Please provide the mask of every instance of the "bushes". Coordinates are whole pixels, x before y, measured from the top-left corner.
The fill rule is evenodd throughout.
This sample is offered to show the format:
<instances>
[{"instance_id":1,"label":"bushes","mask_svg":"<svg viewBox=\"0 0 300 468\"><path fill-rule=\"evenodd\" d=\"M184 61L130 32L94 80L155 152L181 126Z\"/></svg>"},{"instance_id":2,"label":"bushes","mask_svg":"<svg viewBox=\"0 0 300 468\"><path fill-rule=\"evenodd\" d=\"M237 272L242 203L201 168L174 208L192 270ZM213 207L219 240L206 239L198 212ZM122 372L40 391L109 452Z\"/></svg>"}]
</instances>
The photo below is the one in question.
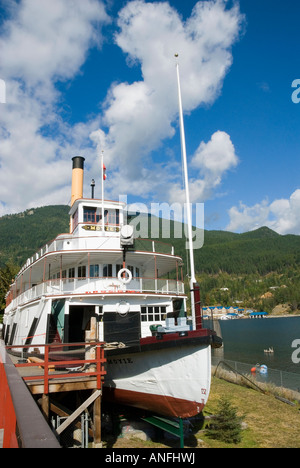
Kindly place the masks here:
<instances>
[{"instance_id":1,"label":"bushes","mask_svg":"<svg viewBox=\"0 0 300 468\"><path fill-rule=\"evenodd\" d=\"M1 268L0 269L0 313L4 311L5 307L5 297L13 280L19 269L19 267L11 263L8 263L5 267Z\"/></svg>"}]
</instances>

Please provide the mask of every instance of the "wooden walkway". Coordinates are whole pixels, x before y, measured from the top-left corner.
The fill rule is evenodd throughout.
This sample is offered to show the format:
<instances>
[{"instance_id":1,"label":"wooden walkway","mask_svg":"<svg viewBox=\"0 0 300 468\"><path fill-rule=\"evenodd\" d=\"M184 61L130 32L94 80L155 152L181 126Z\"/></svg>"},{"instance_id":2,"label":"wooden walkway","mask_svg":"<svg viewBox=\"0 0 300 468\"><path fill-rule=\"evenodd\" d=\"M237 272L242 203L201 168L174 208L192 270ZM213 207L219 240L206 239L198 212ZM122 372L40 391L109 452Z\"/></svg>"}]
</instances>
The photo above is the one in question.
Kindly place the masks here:
<instances>
[{"instance_id":1,"label":"wooden walkway","mask_svg":"<svg viewBox=\"0 0 300 468\"><path fill-rule=\"evenodd\" d=\"M61 370L54 368L50 369L49 376L51 377L48 384L48 393L65 392L72 391L97 389L97 377L90 374L88 368L85 376L84 372L80 372L80 376L75 374L71 367L70 370ZM19 358L15 356L10 356L12 361L15 365L20 375L24 380L32 395L45 394L44 370L43 366L39 365L27 367L19 367Z\"/></svg>"}]
</instances>

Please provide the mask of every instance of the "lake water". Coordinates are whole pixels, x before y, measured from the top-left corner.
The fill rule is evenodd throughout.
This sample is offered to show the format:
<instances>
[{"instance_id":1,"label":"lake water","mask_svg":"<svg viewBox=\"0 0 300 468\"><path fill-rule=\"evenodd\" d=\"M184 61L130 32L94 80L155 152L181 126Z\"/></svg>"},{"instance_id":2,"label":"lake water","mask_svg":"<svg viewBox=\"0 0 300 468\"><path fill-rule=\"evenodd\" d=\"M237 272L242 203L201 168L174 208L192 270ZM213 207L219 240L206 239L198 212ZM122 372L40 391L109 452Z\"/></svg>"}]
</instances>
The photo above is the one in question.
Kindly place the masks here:
<instances>
[{"instance_id":1,"label":"lake water","mask_svg":"<svg viewBox=\"0 0 300 468\"><path fill-rule=\"evenodd\" d=\"M292 358L292 354L296 354L300 359L300 351L297 353L297 348L292 347L293 340L300 340L300 316L291 317L256 319L219 320L224 346L224 360L236 361L249 364L249 370L257 364L266 364L268 368L296 374L292 377L296 384L297 389L300 388L300 363L293 362ZM274 354L267 354L263 351L271 347L274 349Z\"/></svg>"}]
</instances>

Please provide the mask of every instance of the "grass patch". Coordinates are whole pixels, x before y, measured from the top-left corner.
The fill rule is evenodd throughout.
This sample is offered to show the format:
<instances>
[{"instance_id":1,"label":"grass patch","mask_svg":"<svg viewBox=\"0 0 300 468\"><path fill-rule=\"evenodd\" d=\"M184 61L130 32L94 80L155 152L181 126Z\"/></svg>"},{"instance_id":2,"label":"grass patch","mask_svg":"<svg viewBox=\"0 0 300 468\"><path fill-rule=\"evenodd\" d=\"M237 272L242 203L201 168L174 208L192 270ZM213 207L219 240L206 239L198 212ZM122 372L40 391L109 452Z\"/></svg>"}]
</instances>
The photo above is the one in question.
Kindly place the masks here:
<instances>
[{"instance_id":1,"label":"grass patch","mask_svg":"<svg viewBox=\"0 0 300 468\"><path fill-rule=\"evenodd\" d=\"M249 374L241 374L230 368L225 368L221 366L217 366L212 369L212 375L233 383L243 386L252 388L263 393L270 394L275 396L280 397L296 404L300 404L300 393L290 389L282 387L277 386L271 382L257 382L255 375Z\"/></svg>"},{"instance_id":2,"label":"grass patch","mask_svg":"<svg viewBox=\"0 0 300 468\"><path fill-rule=\"evenodd\" d=\"M264 394L254 389L232 383L213 376L209 399L203 414L207 417L217 414L219 403L222 396L228 396L236 409L238 416L243 416L245 427L242 432L242 440L237 444L232 443L227 443L209 438L204 427L195 428L194 434L189 438L185 438L185 447L194 449L199 448L300 448L300 406L291 406L283 402L278 400L271 394ZM160 448L179 447L179 443L175 441L171 443L162 438L148 441L144 441L137 439L129 439L120 438L115 440L113 444L105 445L114 448Z\"/></svg>"},{"instance_id":3,"label":"grass patch","mask_svg":"<svg viewBox=\"0 0 300 468\"><path fill-rule=\"evenodd\" d=\"M218 402L222 395L229 395L234 404L237 409L238 414L246 416L243 418L247 428L243 431L242 440L238 445L221 443L216 441L212 441L203 433L200 434L207 447L226 447L249 448L300 448L300 415L298 406L291 406L278 400L272 394L264 394L253 389L244 387L215 377L213 377L211 391L209 399L204 411L205 415L214 415L218 406Z\"/></svg>"}]
</instances>

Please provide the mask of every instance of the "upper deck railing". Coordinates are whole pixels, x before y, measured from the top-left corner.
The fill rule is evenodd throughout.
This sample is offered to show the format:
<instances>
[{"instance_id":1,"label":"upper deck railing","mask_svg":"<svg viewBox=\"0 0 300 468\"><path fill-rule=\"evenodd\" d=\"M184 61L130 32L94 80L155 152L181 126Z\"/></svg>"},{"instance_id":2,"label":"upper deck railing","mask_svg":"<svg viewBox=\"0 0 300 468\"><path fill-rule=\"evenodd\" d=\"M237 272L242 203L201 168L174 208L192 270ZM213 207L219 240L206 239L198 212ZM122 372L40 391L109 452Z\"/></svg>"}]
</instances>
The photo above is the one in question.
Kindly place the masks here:
<instances>
[{"instance_id":1,"label":"upper deck railing","mask_svg":"<svg viewBox=\"0 0 300 468\"><path fill-rule=\"evenodd\" d=\"M165 294L180 295L184 294L184 282L172 279L150 278L133 278L130 283L125 284L116 277L110 278L78 278L54 279L46 281L32 287L24 292L13 298L11 295L6 306L10 305L12 310L21 305L46 296L65 296L92 294L96 295L113 294L137 294L141 293L154 294Z\"/></svg>"},{"instance_id":2,"label":"upper deck railing","mask_svg":"<svg viewBox=\"0 0 300 468\"><path fill-rule=\"evenodd\" d=\"M65 234L58 237L44 246L26 261L19 273L20 274L38 260L48 254L52 253L75 250L113 250L120 249L119 237L110 237L88 236L73 237L72 235ZM166 255L175 255L174 248L171 244L156 240L139 238L135 239L134 248L131 248L130 251L145 252Z\"/></svg>"}]
</instances>

